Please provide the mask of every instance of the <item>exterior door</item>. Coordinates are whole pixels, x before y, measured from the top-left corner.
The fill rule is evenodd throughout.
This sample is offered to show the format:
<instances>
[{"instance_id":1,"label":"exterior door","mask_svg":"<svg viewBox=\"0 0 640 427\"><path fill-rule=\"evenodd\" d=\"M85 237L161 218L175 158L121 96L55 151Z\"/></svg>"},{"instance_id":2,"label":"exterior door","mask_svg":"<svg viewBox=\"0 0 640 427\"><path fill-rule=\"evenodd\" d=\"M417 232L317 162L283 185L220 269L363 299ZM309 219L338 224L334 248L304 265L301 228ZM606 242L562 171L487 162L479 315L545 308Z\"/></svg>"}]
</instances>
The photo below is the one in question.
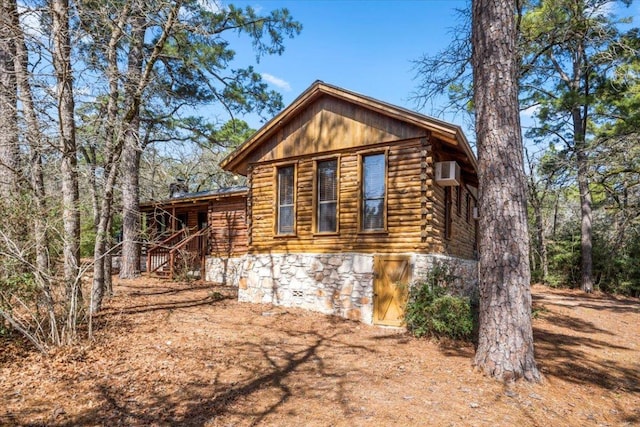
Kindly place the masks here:
<instances>
[{"instance_id":1,"label":"exterior door","mask_svg":"<svg viewBox=\"0 0 640 427\"><path fill-rule=\"evenodd\" d=\"M374 256L374 324L394 326L399 326L403 323L404 310L408 293L408 286L412 276L410 256L386 255Z\"/></svg>"}]
</instances>

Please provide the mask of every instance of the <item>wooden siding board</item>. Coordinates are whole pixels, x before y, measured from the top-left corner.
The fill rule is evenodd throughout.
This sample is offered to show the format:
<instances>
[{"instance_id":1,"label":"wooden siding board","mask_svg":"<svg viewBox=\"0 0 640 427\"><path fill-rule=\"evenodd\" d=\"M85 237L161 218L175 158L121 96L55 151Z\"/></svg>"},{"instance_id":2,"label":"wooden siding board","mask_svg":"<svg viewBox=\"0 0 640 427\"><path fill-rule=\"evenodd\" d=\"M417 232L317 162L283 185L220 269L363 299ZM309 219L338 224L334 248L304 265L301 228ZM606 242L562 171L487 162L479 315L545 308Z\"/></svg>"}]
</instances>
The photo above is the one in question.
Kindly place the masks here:
<instances>
[{"instance_id":1,"label":"wooden siding board","mask_svg":"<svg viewBox=\"0 0 640 427\"><path fill-rule=\"evenodd\" d=\"M282 126L282 132L271 137L255 149L247 161L251 163L258 163L302 156L311 156L338 150L360 147L375 143L420 137L424 135L426 131L419 127L407 124L401 121L333 97L323 96L315 102L302 110L298 115L290 120Z\"/></svg>"},{"instance_id":2,"label":"wooden siding board","mask_svg":"<svg viewBox=\"0 0 640 427\"><path fill-rule=\"evenodd\" d=\"M249 243L248 239L246 215L247 207L247 201L246 197L236 197L211 203L208 213L208 220L211 227L210 240L210 255L218 257L225 257L241 255L247 252Z\"/></svg>"},{"instance_id":3,"label":"wooden siding board","mask_svg":"<svg viewBox=\"0 0 640 427\"><path fill-rule=\"evenodd\" d=\"M422 185L419 178L421 157L415 141L397 143L391 146L388 153L389 163L388 175L387 232L371 234L358 232L358 223L359 203L358 148L342 150L340 158L339 193L339 233L335 235L317 235L312 228L314 211L313 206L313 157L298 160L297 177L297 228L295 237L281 238L273 236L274 213L272 206L272 197L253 197L253 252L278 251L306 251L312 247L313 251L330 252L338 250L374 253L382 251L413 251L420 246L421 238L420 190ZM253 170L253 182L268 183L273 175L274 164L256 164ZM394 160L402 161L402 167L395 167Z\"/></svg>"}]
</instances>

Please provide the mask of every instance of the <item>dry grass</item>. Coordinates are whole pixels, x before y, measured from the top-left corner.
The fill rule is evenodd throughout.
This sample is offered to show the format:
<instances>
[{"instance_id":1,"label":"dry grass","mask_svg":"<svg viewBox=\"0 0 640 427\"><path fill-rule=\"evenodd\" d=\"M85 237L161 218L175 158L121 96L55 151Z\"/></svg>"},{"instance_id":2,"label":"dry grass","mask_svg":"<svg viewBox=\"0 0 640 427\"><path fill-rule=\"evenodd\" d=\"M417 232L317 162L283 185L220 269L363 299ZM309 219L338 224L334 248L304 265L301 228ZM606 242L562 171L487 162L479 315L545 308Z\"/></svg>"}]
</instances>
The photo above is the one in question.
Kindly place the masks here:
<instances>
[{"instance_id":1,"label":"dry grass","mask_svg":"<svg viewBox=\"0 0 640 427\"><path fill-rule=\"evenodd\" d=\"M168 283L141 279L117 283L116 294L98 319L94 343L59 350L48 358L17 345L5 345L0 356L0 425L92 425L183 425L206 426L292 425L319 426L398 425L471 426L571 426L600 425L619 426L640 424L640 301L533 287L537 317L534 321L537 358L546 383L502 385L472 370L472 346L417 340L396 329L384 329L295 309L237 303L232 289L200 283Z\"/></svg>"}]
</instances>

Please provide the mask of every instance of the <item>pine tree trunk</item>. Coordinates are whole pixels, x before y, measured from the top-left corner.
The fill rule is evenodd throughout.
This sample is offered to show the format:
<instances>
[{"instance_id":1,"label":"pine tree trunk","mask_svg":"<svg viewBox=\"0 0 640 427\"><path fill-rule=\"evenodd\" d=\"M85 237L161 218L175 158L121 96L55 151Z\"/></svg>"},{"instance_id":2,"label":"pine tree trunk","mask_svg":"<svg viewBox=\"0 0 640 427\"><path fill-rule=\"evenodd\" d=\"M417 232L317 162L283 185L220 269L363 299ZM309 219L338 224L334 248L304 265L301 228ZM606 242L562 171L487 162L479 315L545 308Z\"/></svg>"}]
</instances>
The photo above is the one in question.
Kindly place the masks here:
<instances>
[{"instance_id":1,"label":"pine tree trunk","mask_svg":"<svg viewBox=\"0 0 640 427\"><path fill-rule=\"evenodd\" d=\"M113 296L113 289L112 276L113 272L112 263L112 255L113 245L112 230L113 214L112 209L111 211L107 225L108 235L106 243L107 251L104 257L104 291L108 298Z\"/></svg>"},{"instance_id":2,"label":"pine tree trunk","mask_svg":"<svg viewBox=\"0 0 640 427\"><path fill-rule=\"evenodd\" d=\"M53 60L57 81L58 98L59 138L60 142L59 147L62 155L61 172L63 210L62 214L64 234L63 241L64 269L64 275L69 301L73 311L77 307L78 289L80 225L78 179L74 113L73 82L71 62L71 52L69 26L69 5L68 0L53 0L51 4L53 47ZM75 328L75 314L71 313L68 326Z\"/></svg>"},{"instance_id":3,"label":"pine tree trunk","mask_svg":"<svg viewBox=\"0 0 640 427\"><path fill-rule=\"evenodd\" d=\"M122 156L122 192L123 214L122 227L123 235L121 265L119 277L125 279L133 278L140 275L140 237L139 186L139 167L141 152L138 146L138 133L136 128L127 132L125 136L125 143ZM136 125L132 123L132 128Z\"/></svg>"},{"instance_id":4,"label":"pine tree trunk","mask_svg":"<svg viewBox=\"0 0 640 427\"><path fill-rule=\"evenodd\" d=\"M11 27L8 0L1 0L0 33L0 197L8 203L15 196L19 189L19 160L17 108L17 86L14 68L15 46Z\"/></svg>"},{"instance_id":5,"label":"pine tree trunk","mask_svg":"<svg viewBox=\"0 0 640 427\"><path fill-rule=\"evenodd\" d=\"M588 179L588 160L584 150L586 150L584 138L585 138L584 119L581 114L579 109L575 108L573 112L573 123L575 143L575 151L577 167L577 179L580 196L581 216L581 286L583 290L588 293L592 292L593 288L592 269L593 264L592 255L592 205L591 196Z\"/></svg>"},{"instance_id":6,"label":"pine tree trunk","mask_svg":"<svg viewBox=\"0 0 640 427\"><path fill-rule=\"evenodd\" d=\"M30 161L31 173L30 182L34 200L35 209L32 215L35 253L35 281L43 291L44 303L49 322L49 338L54 345L60 345L60 335L58 329L53 296L51 290L50 281L51 273L50 269L47 224L47 208L42 159L42 148L43 138L40 129L34 105L32 92L29 82L28 53L19 20L18 9L16 0L9 0L8 5L9 9L7 13L11 18L11 27L14 33L15 49L14 66L18 91L18 96L21 103L26 127L26 139Z\"/></svg>"},{"instance_id":7,"label":"pine tree trunk","mask_svg":"<svg viewBox=\"0 0 640 427\"><path fill-rule=\"evenodd\" d=\"M119 85L120 73L119 75L117 49L119 43L124 36L123 30L130 11L130 3L126 3L117 21L110 27L111 33L106 52L107 65L107 73L109 84L109 94L107 108L106 130L105 135L106 145L104 154L105 158L104 168L105 180L100 205L97 210L98 214L94 247L94 272L91 292L90 313L95 315L101 308L103 298L108 285L109 276L111 271L111 257L107 254L112 212L113 194L117 178L122 148L122 137L118 125L118 100L120 96Z\"/></svg>"},{"instance_id":8,"label":"pine tree trunk","mask_svg":"<svg viewBox=\"0 0 640 427\"><path fill-rule=\"evenodd\" d=\"M479 285L480 291L479 338L475 361L476 366L488 375L504 381L522 378L538 382L540 375L535 364L531 318L530 273L529 260L529 237L527 228L526 193L523 152L518 103L518 56L516 46L515 12L517 8L516 0L473 0L473 42L474 98L476 110L476 124L479 158L480 246Z\"/></svg>"},{"instance_id":9,"label":"pine tree trunk","mask_svg":"<svg viewBox=\"0 0 640 427\"><path fill-rule=\"evenodd\" d=\"M548 264L546 244L546 240L544 236L543 218L542 213L542 208L541 203L536 203L533 205L536 233L536 243L538 247L539 261L540 261L541 279L540 277L542 283L547 283L548 273Z\"/></svg>"},{"instance_id":10,"label":"pine tree trunk","mask_svg":"<svg viewBox=\"0 0 640 427\"><path fill-rule=\"evenodd\" d=\"M125 279L136 277L140 275L140 237L139 186L139 167L142 148L140 142L140 102L138 89L142 73L144 53L142 49L145 35L146 19L140 10L139 15L132 18L132 40L128 58L128 66L126 90L127 98L132 100L125 132L122 159L122 175L123 231L122 253L119 277Z\"/></svg>"},{"instance_id":11,"label":"pine tree trunk","mask_svg":"<svg viewBox=\"0 0 640 427\"><path fill-rule=\"evenodd\" d=\"M106 268L106 262L111 262L110 257L106 256L108 246L110 223L110 214L112 207L113 193L117 176L117 161L111 157L108 163L110 167L106 169L105 187L100 210L100 215L94 248L94 273L91 293L90 310L91 315L97 313L101 308L105 292L105 278L106 274L110 274L110 268Z\"/></svg>"}]
</instances>

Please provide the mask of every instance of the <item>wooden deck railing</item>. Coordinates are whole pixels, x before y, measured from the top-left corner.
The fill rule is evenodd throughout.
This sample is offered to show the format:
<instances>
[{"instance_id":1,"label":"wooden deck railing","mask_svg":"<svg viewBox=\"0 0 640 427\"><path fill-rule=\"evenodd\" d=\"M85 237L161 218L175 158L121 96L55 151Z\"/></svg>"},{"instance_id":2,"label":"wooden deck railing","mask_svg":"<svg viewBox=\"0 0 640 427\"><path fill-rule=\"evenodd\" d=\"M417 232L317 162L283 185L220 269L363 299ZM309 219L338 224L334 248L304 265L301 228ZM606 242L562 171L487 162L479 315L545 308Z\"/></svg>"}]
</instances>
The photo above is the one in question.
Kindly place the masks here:
<instances>
[{"instance_id":1,"label":"wooden deck railing","mask_svg":"<svg viewBox=\"0 0 640 427\"><path fill-rule=\"evenodd\" d=\"M186 233L186 229L181 229L147 250L147 266L146 270L148 274L156 272L167 265L170 259L169 254L173 247L185 238Z\"/></svg>"},{"instance_id":2,"label":"wooden deck railing","mask_svg":"<svg viewBox=\"0 0 640 427\"><path fill-rule=\"evenodd\" d=\"M187 229L180 230L158 244L150 248L147 252L147 270L148 274L156 273L160 275L160 271L168 271L168 275L170 279L174 279L179 272L186 272L199 271L202 277L204 277L205 259L208 252L210 227L208 227L190 235Z\"/></svg>"},{"instance_id":3,"label":"wooden deck railing","mask_svg":"<svg viewBox=\"0 0 640 427\"><path fill-rule=\"evenodd\" d=\"M204 277L205 259L208 252L209 236L210 227L207 227L187 237L172 248L169 254L170 278L173 279L177 271L186 272L199 271L202 278Z\"/></svg>"}]
</instances>

